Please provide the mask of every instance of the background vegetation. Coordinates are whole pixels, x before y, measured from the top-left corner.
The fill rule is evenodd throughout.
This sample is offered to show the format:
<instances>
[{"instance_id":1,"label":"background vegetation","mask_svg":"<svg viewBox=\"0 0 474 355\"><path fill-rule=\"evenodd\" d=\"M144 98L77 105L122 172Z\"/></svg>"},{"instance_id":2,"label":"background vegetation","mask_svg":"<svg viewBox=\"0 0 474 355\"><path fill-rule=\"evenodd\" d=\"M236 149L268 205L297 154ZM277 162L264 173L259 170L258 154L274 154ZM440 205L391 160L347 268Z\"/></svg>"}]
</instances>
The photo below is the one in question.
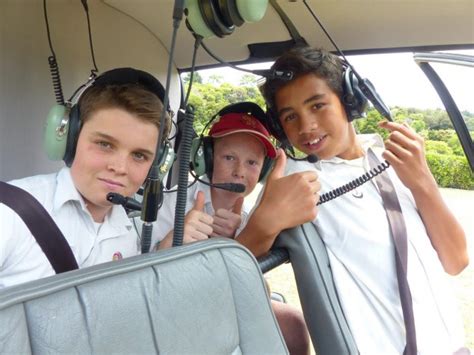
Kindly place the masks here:
<instances>
[{"instance_id":1,"label":"background vegetation","mask_svg":"<svg viewBox=\"0 0 474 355\"><path fill-rule=\"evenodd\" d=\"M474 175L471 170L450 120L446 112L440 109L431 109L423 110L412 108L392 107L392 113L396 122L407 122L414 129L425 138L426 152L426 157L431 170L440 187L445 187L469 190L474 190ZM257 80L253 74L243 75L238 86L224 82L224 77L217 75L211 76L204 82L198 71L194 75L194 79L189 101L195 108L195 116L194 127L198 135L202 132L207 122L222 108L228 104L243 101L249 101L257 103L263 108L265 107L264 100L257 87ZM378 128L377 123L382 119L380 115L374 108L368 110L366 119L359 119L354 122L359 133L371 133L376 132L387 138L387 131ZM474 136L474 113L464 111L462 113L472 138ZM185 74L182 79L186 87L189 83L189 74Z\"/></svg>"}]
</instances>

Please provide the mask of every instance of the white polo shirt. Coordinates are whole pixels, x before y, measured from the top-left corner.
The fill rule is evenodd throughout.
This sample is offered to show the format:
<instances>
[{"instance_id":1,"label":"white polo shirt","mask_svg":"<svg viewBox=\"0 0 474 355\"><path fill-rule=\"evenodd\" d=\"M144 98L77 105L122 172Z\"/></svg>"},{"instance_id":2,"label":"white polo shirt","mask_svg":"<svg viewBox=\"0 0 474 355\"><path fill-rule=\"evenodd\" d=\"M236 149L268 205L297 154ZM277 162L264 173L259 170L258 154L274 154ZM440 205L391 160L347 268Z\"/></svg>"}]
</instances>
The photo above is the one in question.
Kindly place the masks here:
<instances>
[{"instance_id":1,"label":"white polo shirt","mask_svg":"<svg viewBox=\"0 0 474 355\"><path fill-rule=\"evenodd\" d=\"M157 221L153 224L152 239L152 246L155 246L157 242L161 241L174 227L175 212L176 204L177 192L172 192L170 193L165 193L163 203L158 212ZM198 181L188 188L187 195L185 214L193 208L198 192L203 190L205 198L204 212L212 216L213 216L215 212L212 205L211 192L211 188L203 183ZM237 235L247 222L249 208L248 204L244 200L241 216L242 220L241 225L236 233ZM201 179L209 183L208 177L201 177ZM176 190L176 187L170 190Z\"/></svg>"},{"instance_id":2,"label":"white polo shirt","mask_svg":"<svg viewBox=\"0 0 474 355\"><path fill-rule=\"evenodd\" d=\"M395 266L394 247L384 207L374 179L355 190L319 206L319 212L314 222L326 246L335 283L344 313L361 354L402 354L406 340ZM391 167L387 170L396 189L407 228L408 240L408 280L412 296L418 348L418 354L451 354L463 345L464 339L462 323L445 273L436 252L433 248L417 209L411 193L402 183ZM316 169L321 183L321 194L341 186L367 172L369 168L366 157L348 161L336 157L315 163L288 161L285 174ZM365 150L371 146L379 157L383 149L383 143L379 135L359 136Z\"/></svg>"},{"instance_id":3,"label":"white polo shirt","mask_svg":"<svg viewBox=\"0 0 474 355\"><path fill-rule=\"evenodd\" d=\"M132 228L132 224L121 206L114 206L101 224L94 222L82 198L74 186L69 169L65 167L57 173L46 175L39 175L9 182L29 192L45 207L45 209L52 217L71 247L80 268L139 254L139 250L137 234ZM27 227L16 213L7 206L0 204L0 289L9 286L53 275L55 272L41 249Z\"/></svg>"}]
</instances>

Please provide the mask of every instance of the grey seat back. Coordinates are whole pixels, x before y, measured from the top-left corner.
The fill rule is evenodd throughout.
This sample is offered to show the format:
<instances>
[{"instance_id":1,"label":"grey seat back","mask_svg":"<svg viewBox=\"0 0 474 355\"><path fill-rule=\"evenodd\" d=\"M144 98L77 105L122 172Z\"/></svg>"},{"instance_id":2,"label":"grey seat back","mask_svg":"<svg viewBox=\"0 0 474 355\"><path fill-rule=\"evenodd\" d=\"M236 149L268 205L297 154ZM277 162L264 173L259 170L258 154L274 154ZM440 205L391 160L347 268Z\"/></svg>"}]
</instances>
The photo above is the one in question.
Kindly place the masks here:
<instances>
[{"instance_id":1,"label":"grey seat back","mask_svg":"<svg viewBox=\"0 0 474 355\"><path fill-rule=\"evenodd\" d=\"M44 354L55 353L77 353L204 354L286 354L287 350L273 314L258 265L250 253L234 241L224 240L213 240L99 265L23 284L0 291L0 353Z\"/></svg>"},{"instance_id":2,"label":"grey seat back","mask_svg":"<svg viewBox=\"0 0 474 355\"><path fill-rule=\"evenodd\" d=\"M313 344L318 355L349 354L359 354L358 350L341 308L332 276L328 255L325 246L316 229L311 222L298 227L283 231L276 240L275 246L287 249L294 272L299 295L303 311Z\"/></svg>"}]
</instances>

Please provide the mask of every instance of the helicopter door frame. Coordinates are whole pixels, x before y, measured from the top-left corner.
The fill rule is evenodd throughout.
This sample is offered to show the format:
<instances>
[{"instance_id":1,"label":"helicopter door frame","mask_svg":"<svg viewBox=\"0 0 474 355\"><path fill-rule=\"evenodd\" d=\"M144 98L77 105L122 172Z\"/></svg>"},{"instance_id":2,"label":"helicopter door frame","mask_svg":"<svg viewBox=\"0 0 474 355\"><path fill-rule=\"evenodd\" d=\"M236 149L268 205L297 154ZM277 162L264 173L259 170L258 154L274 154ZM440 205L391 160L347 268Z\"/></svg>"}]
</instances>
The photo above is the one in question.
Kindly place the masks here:
<instances>
[{"instance_id":1,"label":"helicopter door frame","mask_svg":"<svg viewBox=\"0 0 474 355\"><path fill-rule=\"evenodd\" d=\"M413 57L415 61L420 67L430 81L441 99L460 141L462 147L470 165L472 171L474 171L474 144L469 132L467 125L455 101L443 81L430 63L438 63L460 65L474 68L474 56L461 54L441 53L414 53Z\"/></svg>"}]
</instances>

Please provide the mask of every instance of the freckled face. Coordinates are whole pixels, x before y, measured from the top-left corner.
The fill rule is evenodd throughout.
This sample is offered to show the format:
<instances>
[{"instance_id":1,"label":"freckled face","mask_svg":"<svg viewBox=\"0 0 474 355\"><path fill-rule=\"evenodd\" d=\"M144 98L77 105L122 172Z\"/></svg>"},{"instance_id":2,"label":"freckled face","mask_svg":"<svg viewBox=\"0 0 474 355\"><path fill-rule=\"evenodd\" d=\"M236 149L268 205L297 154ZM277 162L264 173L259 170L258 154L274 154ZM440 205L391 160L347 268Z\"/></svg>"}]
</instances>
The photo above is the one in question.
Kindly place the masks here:
<instances>
[{"instance_id":1,"label":"freckled face","mask_svg":"<svg viewBox=\"0 0 474 355\"><path fill-rule=\"evenodd\" d=\"M262 143L255 136L245 133L236 133L230 135L215 139L214 146L214 156L212 180L213 183L237 183L244 184L246 189L242 196L246 196L252 192L256 185L262 168L265 156L265 149Z\"/></svg>"},{"instance_id":2,"label":"freckled face","mask_svg":"<svg viewBox=\"0 0 474 355\"><path fill-rule=\"evenodd\" d=\"M84 199L93 217L96 212L104 214L112 207L106 199L107 192L116 192L128 197L134 194L145 180L154 157L158 136L158 128L153 124L142 120L124 110L115 108L97 110L85 122L79 135L75 157L71 167L71 174L76 187Z\"/></svg>"},{"instance_id":3,"label":"freckled face","mask_svg":"<svg viewBox=\"0 0 474 355\"><path fill-rule=\"evenodd\" d=\"M329 159L336 156L347 160L358 158L364 154L356 139L356 134L352 125L348 122L345 110L339 98L333 90L327 85L326 81L313 74L308 74L291 81L277 91L275 98L279 120L291 144L304 153L317 155L321 159Z\"/></svg>"}]
</instances>

